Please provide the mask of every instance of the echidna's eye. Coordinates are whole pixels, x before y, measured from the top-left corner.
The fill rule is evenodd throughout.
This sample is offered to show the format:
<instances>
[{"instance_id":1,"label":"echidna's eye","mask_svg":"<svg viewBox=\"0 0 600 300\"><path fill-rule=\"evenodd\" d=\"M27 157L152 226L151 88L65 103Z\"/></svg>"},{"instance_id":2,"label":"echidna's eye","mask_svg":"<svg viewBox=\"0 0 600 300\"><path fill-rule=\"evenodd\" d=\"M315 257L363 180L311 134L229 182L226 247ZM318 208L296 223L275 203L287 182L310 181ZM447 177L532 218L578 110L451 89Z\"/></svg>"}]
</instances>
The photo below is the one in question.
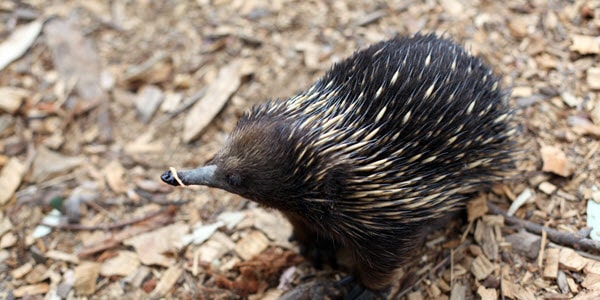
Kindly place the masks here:
<instances>
[{"instance_id":1,"label":"echidna's eye","mask_svg":"<svg viewBox=\"0 0 600 300\"><path fill-rule=\"evenodd\" d=\"M227 182L232 186L239 186L241 183L241 177L239 174L231 173L227 173L226 176Z\"/></svg>"}]
</instances>

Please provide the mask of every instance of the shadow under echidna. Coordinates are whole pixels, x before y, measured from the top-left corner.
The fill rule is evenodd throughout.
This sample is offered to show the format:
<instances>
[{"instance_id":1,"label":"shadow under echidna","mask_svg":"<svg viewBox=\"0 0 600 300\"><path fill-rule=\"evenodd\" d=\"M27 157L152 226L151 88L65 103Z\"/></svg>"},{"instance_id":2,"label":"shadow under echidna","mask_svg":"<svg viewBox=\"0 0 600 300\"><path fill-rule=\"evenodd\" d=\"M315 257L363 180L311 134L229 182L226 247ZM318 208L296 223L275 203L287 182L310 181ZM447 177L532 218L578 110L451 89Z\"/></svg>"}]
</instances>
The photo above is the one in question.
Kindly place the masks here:
<instances>
[{"instance_id":1,"label":"shadow under echidna","mask_svg":"<svg viewBox=\"0 0 600 300\"><path fill-rule=\"evenodd\" d=\"M351 255L351 273L358 284L372 291L382 291L395 280L395 271L417 256L424 236L436 222L464 207L466 202L475 192L487 190L513 169L512 157L515 129L512 125L507 91L501 88L500 79L479 59L469 54L460 46L449 40L431 34L395 38L375 44L334 65L325 75L306 90L290 98L272 101L254 107L242 116L223 147L206 166L173 174L169 170L162 175L162 180L173 185L203 185L220 188L281 211L293 225L293 235L309 259L318 264L322 263L323 255L333 257L342 250Z\"/></svg>"}]
</instances>

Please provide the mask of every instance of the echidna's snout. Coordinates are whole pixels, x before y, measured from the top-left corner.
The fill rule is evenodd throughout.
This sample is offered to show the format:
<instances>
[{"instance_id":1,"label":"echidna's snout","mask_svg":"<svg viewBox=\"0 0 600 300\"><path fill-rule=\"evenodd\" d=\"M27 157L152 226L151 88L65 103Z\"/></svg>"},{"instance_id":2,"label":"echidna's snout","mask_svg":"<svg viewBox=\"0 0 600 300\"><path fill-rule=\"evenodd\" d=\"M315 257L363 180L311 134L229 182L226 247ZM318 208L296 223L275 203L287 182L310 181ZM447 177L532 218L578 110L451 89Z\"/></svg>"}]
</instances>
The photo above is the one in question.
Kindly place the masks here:
<instances>
[{"instance_id":1,"label":"echidna's snout","mask_svg":"<svg viewBox=\"0 0 600 300\"><path fill-rule=\"evenodd\" d=\"M176 177L171 170L164 172L161 176L161 180L166 183L174 186L178 186L182 184L187 185L200 185L215 186L215 182L214 175L217 168L214 164L206 166L191 170L177 171Z\"/></svg>"}]
</instances>

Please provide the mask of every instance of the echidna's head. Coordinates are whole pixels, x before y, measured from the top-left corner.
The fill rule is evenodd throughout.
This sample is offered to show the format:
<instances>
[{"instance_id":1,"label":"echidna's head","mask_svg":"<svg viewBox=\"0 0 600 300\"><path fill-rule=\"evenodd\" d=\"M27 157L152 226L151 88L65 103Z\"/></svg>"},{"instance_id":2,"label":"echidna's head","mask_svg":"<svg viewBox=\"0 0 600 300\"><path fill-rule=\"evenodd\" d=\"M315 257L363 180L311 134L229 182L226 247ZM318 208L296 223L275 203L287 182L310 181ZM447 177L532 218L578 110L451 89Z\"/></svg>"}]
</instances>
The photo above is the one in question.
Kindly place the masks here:
<instances>
[{"instance_id":1,"label":"echidna's head","mask_svg":"<svg viewBox=\"0 0 600 300\"><path fill-rule=\"evenodd\" d=\"M186 185L204 185L222 189L261 203L281 209L294 204L288 203L290 195L299 195L302 183L293 175L295 161L293 157L294 147L290 145L289 140L290 130L284 121L257 119L250 120L245 116L238 124L216 156L204 166L196 169L185 171L178 171L177 174L181 182ZM163 181L172 185L180 185L171 171L167 171L160 177Z\"/></svg>"}]
</instances>

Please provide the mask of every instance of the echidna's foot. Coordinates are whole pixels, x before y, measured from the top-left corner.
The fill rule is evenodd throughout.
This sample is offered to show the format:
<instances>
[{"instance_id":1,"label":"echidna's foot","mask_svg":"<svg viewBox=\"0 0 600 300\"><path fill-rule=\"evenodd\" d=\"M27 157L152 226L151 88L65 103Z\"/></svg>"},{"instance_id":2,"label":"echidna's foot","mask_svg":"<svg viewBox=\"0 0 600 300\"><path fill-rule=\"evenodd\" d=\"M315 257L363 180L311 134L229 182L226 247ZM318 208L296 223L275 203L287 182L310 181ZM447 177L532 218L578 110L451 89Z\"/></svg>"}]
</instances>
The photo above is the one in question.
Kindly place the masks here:
<instances>
[{"instance_id":1,"label":"echidna's foot","mask_svg":"<svg viewBox=\"0 0 600 300\"><path fill-rule=\"evenodd\" d=\"M321 300L340 300L344 299L342 290L338 288L336 283L331 280L320 278L297 286L280 296L278 300L314 300L312 299Z\"/></svg>"},{"instance_id":2,"label":"echidna's foot","mask_svg":"<svg viewBox=\"0 0 600 300\"><path fill-rule=\"evenodd\" d=\"M340 289L348 291L344 299L347 300L374 300L385 299L387 298L384 292L374 291L367 288L359 282L358 282L354 276L350 275L343 278L336 283L336 286Z\"/></svg>"},{"instance_id":3,"label":"echidna's foot","mask_svg":"<svg viewBox=\"0 0 600 300\"><path fill-rule=\"evenodd\" d=\"M315 243L301 243L299 247L300 254L307 258L313 265L317 269L323 269L324 265L327 264L333 268L337 268L336 248L332 245L323 244Z\"/></svg>"}]
</instances>

